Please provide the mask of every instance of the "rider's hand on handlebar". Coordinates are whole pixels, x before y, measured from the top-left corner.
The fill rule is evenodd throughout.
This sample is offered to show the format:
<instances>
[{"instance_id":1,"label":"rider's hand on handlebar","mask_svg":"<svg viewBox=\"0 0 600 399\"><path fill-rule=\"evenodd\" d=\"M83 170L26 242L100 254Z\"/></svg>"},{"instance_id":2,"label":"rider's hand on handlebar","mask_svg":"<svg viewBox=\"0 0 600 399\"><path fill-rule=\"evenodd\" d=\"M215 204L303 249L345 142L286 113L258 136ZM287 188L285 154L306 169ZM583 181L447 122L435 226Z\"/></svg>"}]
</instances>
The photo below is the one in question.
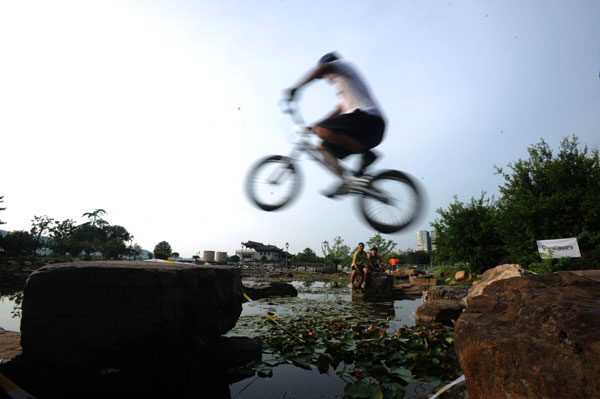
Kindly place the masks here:
<instances>
[{"instance_id":1,"label":"rider's hand on handlebar","mask_svg":"<svg viewBox=\"0 0 600 399\"><path fill-rule=\"evenodd\" d=\"M294 87L295 88L291 88L284 90L283 96L285 101L293 101L295 96L297 93L298 89Z\"/></svg>"}]
</instances>

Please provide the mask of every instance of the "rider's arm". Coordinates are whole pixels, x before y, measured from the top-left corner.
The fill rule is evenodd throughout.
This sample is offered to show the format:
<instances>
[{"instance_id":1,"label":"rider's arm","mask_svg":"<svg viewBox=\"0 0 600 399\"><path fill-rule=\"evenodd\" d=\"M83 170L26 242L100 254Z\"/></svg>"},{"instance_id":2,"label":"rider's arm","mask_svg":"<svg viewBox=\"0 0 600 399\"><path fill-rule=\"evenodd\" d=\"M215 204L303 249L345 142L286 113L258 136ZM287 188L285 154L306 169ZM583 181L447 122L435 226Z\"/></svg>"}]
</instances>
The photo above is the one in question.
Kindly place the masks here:
<instances>
[{"instance_id":1,"label":"rider's arm","mask_svg":"<svg viewBox=\"0 0 600 399\"><path fill-rule=\"evenodd\" d=\"M316 79L321 79L324 74L331 73L335 70L331 64L332 63L326 63L319 65L313 69L295 86L290 90L296 91L305 85Z\"/></svg>"}]
</instances>

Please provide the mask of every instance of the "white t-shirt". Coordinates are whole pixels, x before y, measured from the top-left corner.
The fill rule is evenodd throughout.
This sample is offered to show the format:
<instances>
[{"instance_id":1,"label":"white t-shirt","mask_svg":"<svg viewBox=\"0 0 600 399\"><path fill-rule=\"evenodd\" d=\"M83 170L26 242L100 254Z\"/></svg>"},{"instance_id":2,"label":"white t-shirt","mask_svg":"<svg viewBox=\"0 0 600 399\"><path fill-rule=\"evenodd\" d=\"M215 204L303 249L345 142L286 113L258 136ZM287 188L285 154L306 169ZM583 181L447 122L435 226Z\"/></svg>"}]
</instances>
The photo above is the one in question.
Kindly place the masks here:
<instances>
[{"instance_id":1,"label":"white t-shirt","mask_svg":"<svg viewBox=\"0 0 600 399\"><path fill-rule=\"evenodd\" d=\"M358 109L366 113L382 117L382 114L365 83L356 70L348 63L338 59L330 63L334 71L334 75L333 80L337 87L342 113L350 113Z\"/></svg>"}]
</instances>

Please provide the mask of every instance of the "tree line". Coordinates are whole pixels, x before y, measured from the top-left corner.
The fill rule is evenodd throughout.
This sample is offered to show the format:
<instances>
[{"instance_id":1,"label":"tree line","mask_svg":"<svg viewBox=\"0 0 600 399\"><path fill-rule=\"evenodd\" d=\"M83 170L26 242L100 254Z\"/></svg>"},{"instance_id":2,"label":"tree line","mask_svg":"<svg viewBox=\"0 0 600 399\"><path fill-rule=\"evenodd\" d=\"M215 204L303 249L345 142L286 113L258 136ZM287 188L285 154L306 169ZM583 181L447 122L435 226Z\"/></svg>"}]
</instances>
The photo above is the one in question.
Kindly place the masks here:
<instances>
[{"instance_id":1,"label":"tree line","mask_svg":"<svg viewBox=\"0 0 600 399\"><path fill-rule=\"evenodd\" d=\"M600 264L600 157L597 149L581 148L577 136L562 138L558 151L555 155L544 139L528 148L529 158L507 164L507 170L494 166L496 174L504 177L504 183L499 187L500 195L498 199L487 197L485 192L462 203L455 195L454 200L446 209L437 209L438 218L431 224L436 232L434 258L438 262L454 264L463 263L477 273L502 263L517 263L535 270L552 271L561 268L598 268ZM581 259L541 260L537 248L536 240L563 238L576 237L582 254Z\"/></svg>"},{"instance_id":2,"label":"tree line","mask_svg":"<svg viewBox=\"0 0 600 399\"><path fill-rule=\"evenodd\" d=\"M89 220L78 225L73 219L59 221L47 216L34 216L30 231L14 231L0 237L0 256L9 257L36 256L51 253L55 256L72 256L87 259L94 257L101 257L105 259L121 259L125 257L135 258L141 256L142 247L138 244L133 244L133 237L123 226L110 224L102 217L107 213L102 209L97 209L91 212L87 212L81 215Z\"/></svg>"},{"instance_id":3,"label":"tree line","mask_svg":"<svg viewBox=\"0 0 600 399\"><path fill-rule=\"evenodd\" d=\"M357 250L358 242L352 247L345 244L344 239L340 236L336 236L333 240L322 242L321 251L325 256L320 258L311 248L306 248L301 252L292 257L292 261L299 264L324 263L331 265L337 265L341 264L347 266L351 264L353 254ZM398 254L396 250L398 244L390 240L385 238L379 233L377 233L365 242L365 250L368 251L373 248L377 248L382 261L387 263L393 255L398 259L400 264L430 264L430 253L423 251L409 252Z\"/></svg>"}]
</instances>

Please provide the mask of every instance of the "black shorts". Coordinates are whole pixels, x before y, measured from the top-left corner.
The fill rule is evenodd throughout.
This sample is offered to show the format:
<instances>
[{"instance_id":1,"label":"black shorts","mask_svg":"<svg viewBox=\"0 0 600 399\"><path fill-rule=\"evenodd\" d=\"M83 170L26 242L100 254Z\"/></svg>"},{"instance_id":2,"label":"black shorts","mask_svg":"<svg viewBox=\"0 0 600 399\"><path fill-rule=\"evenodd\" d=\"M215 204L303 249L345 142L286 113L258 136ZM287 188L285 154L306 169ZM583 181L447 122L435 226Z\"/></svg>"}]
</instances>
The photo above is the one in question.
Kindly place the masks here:
<instances>
[{"instance_id":1,"label":"black shorts","mask_svg":"<svg viewBox=\"0 0 600 399\"><path fill-rule=\"evenodd\" d=\"M359 110L355 110L354 112L346 114L341 114L317 124L317 126L344 133L362 143L368 149L376 147L382 140L385 127L385 122L381 117L369 114ZM331 142L323 141L322 145L328 149L337 159L342 159L354 152Z\"/></svg>"}]
</instances>

